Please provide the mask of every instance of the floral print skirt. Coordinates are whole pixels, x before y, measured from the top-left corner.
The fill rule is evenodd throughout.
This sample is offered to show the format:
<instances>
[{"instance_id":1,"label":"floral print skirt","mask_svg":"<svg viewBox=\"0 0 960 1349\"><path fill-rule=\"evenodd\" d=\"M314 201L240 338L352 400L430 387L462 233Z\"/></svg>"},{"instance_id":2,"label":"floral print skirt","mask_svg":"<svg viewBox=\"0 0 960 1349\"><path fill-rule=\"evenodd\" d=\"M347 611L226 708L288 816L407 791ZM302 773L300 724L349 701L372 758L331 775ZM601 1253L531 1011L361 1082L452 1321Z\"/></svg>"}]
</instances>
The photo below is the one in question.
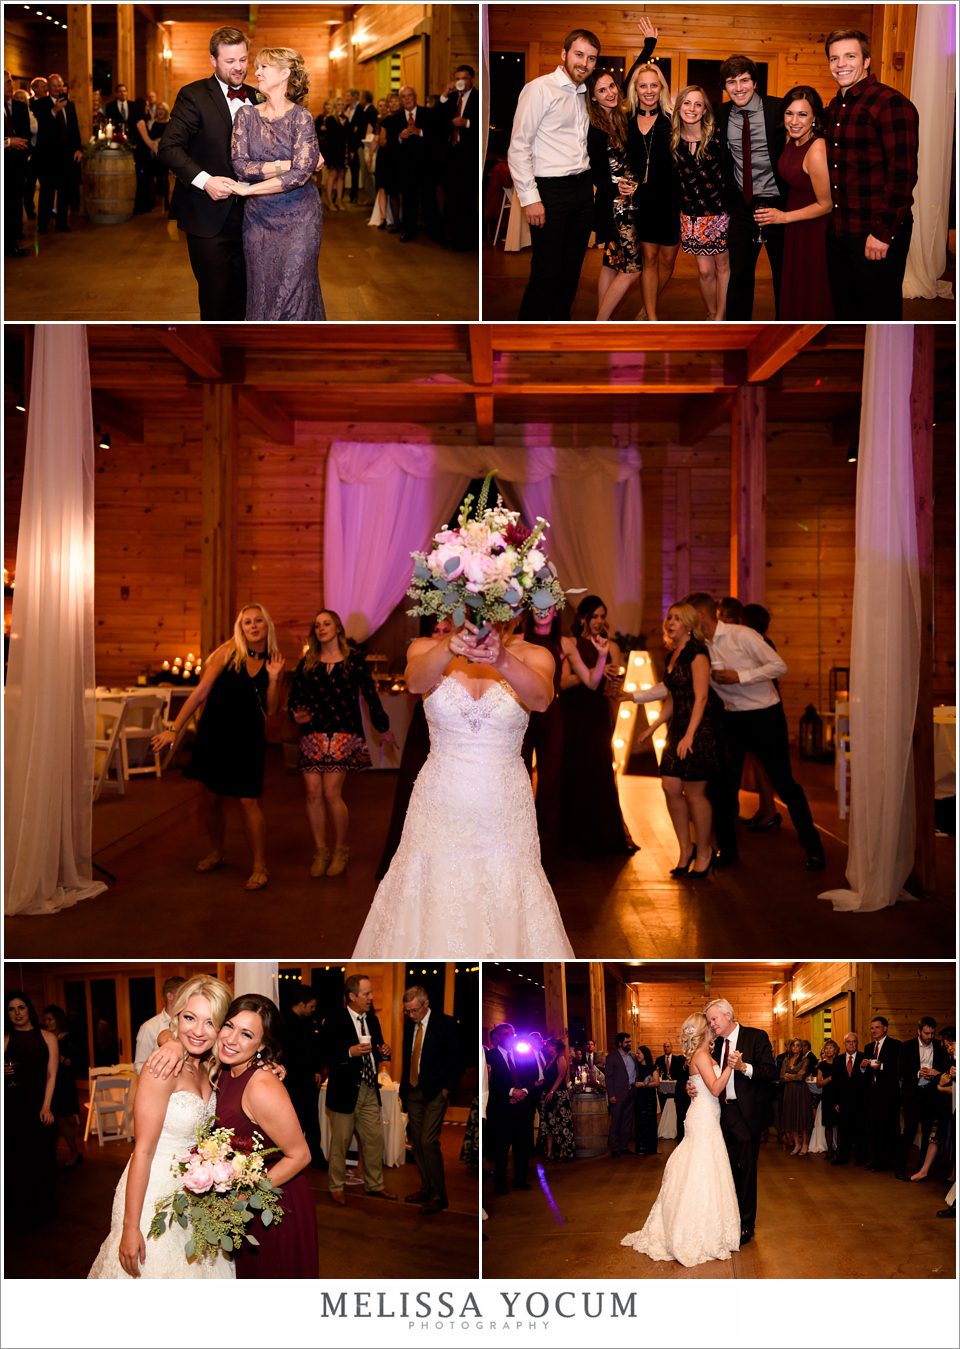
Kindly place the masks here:
<instances>
[{"instance_id":1,"label":"floral print skirt","mask_svg":"<svg viewBox=\"0 0 960 1349\"><path fill-rule=\"evenodd\" d=\"M680 213L681 235L681 249L685 254L714 256L724 253L727 247L727 233L729 225L729 215L725 213L703 216L693 217Z\"/></svg>"},{"instance_id":2,"label":"floral print skirt","mask_svg":"<svg viewBox=\"0 0 960 1349\"><path fill-rule=\"evenodd\" d=\"M543 1099L541 1103L539 1138L539 1151L546 1156L546 1142L548 1138L553 1138L551 1154L553 1160L563 1161L576 1159L576 1151L573 1118L568 1089L560 1088L549 1100Z\"/></svg>"},{"instance_id":3,"label":"floral print skirt","mask_svg":"<svg viewBox=\"0 0 960 1349\"><path fill-rule=\"evenodd\" d=\"M326 733L312 732L301 736L299 756L299 770L307 772L329 772L349 770L362 770L371 767L371 759L364 739L359 736L343 732Z\"/></svg>"}]
</instances>

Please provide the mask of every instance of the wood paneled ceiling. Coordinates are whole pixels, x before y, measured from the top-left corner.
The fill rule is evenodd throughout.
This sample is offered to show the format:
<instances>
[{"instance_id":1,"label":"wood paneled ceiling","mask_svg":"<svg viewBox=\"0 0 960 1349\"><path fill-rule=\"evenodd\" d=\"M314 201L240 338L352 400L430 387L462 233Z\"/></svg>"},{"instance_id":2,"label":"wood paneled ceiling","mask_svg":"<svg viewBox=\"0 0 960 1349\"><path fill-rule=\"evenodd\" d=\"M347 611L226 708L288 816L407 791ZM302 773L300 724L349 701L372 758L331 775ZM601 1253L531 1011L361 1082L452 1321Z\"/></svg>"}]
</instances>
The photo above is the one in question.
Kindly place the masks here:
<instances>
[{"instance_id":1,"label":"wood paneled ceiling","mask_svg":"<svg viewBox=\"0 0 960 1349\"><path fill-rule=\"evenodd\" d=\"M768 391L768 419L779 422L833 422L841 432L858 418L865 329L858 325L496 325L110 325L88 325L91 378L97 422L137 441L145 419L174 406L180 416L199 415L204 383L227 383L236 387L239 413L270 439L289 444L299 423L458 424L484 444L494 441L496 427L564 422L586 426L675 422L679 441L692 444L727 420L729 396L741 385L763 384ZM937 419L953 423L955 395L955 339L952 327L936 327ZM32 332L27 325L6 325L8 388L16 388Z\"/></svg>"}]
</instances>

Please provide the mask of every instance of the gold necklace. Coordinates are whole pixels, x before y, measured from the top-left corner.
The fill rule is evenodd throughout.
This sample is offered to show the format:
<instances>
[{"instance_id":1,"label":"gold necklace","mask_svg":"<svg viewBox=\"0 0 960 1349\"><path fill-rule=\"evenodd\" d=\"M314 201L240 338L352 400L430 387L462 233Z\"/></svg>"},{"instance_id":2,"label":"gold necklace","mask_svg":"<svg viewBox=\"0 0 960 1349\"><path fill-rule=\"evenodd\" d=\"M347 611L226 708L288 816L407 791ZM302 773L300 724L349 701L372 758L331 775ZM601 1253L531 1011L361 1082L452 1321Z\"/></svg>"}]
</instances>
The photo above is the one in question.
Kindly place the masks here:
<instances>
[{"instance_id":1,"label":"gold necklace","mask_svg":"<svg viewBox=\"0 0 960 1349\"><path fill-rule=\"evenodd\" d=\"M646 163L643 177L641 181L643 185L648 183L651 158L652 153L649 142L652 138L653 130L653 123L649 132L643 132L638 123L638 130L640 130L641 139L644 149Z\"/></svg>"}]
</instances>

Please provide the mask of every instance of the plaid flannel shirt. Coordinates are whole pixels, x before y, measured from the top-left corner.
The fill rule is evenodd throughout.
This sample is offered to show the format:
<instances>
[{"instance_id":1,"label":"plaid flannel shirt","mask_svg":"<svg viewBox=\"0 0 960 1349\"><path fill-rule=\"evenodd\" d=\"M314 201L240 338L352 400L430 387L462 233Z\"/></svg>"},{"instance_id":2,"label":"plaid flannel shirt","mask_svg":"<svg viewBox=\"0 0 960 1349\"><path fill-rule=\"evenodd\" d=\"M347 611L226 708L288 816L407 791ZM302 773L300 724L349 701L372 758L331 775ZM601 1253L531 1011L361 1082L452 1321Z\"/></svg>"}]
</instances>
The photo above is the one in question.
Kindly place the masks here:
<instances>
[{"instance_id":1,"label":"plaid flannel shirt","mask_svg":"<svg viewBox=\"0 0 960 1349\"><path fill-rule=\"evenodd\" d=\"M834 97L827 110L825 126L833 203L832 228L835 235L872 235L888 245L900 228L912 218L912 197L917 178L918 150L918 112L912 103L895 89L879 82L871 72L862 81Z\"/></svg>"}]
</instances>

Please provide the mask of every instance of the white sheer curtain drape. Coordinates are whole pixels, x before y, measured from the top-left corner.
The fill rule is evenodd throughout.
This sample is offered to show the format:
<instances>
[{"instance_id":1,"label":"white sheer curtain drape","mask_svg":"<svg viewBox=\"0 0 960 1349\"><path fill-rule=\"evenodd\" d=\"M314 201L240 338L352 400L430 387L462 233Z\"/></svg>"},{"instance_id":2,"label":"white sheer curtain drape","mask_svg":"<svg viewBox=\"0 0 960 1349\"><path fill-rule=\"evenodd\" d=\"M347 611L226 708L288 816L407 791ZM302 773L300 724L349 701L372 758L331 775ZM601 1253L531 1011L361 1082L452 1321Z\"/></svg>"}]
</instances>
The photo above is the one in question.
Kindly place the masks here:
<instances>
[{"instance_id":1,"label":"white sheer curtain drape","mask_svg":"<svg viewBox=\"0 0 960 1349\"><path fill-rule=\"evenodd\" d=\"M919 111L920 127L918 181L914 196L914 224L902 291L906 298L953 298L951 283L939 280L945 268L951 199L951 174L955 131L956 55L957 15L955 5L919 5L917 11L910 98Z\"/></svg>"},{"instance_id":2,"label":"white sheer curtain drape","mask_svg":"<svg viewBox=\"0 0 960 1349\"><path fill-rule=\"evenodd\" d=\"M874 911L911 897L902 889L913 865L915 829L912 741L919 685L920 589L912 458L910 403L913 362L913 325L870 326L866 332L857 482L855 570L850 677L851 799L847 879L851 888L823 892L837 910Z\"/></svg>"},{"instance_id":3,"label":"white sheer curtain drape","mask_svg":"<svg viewBox=\"0 0 960 1349\"><path fill-rule=\"evenodd\" d=\"M95 706L93 621L94 535L93 504L93 428L85 329L79 325L36 325L4 713L5 739L5 913L46 915L102 892L106 885L92 880L91 859L93 750Z\"/></svg>"},{"instance_id":4,"label":"white sheer curtain drape","mask_svg":"<svg viewBox=\"0 0 960 1349\"><path fill-rule=\"evenodd\" d=\"M327 464L324 516L324 604L339 612L351 637L362 641L381 625L406 592L411 572L410 551L425 548L432 534L453 514L470 480L494 468L506 501L531 521L539 514L551 522L546 545L565 587L587 587L606 600L614 627L637 632L641 621L643 574L641 459L636 450L561 450L545 447L492 449L336 442L331 446Z\"/></svg>"},{"instance_id":5,"label":"white sheer curtain drape","mask_svg":"<svg viewBox=\"0 0 960 1349\"><path fill-rule=\"evenodd\" d=\"M270 999L279 1006L278 972L279 967L276 961L238 961L235 966L234 985L234 993L236 997L252 994L259 994Z\"/></svg>"}]
</instances>

